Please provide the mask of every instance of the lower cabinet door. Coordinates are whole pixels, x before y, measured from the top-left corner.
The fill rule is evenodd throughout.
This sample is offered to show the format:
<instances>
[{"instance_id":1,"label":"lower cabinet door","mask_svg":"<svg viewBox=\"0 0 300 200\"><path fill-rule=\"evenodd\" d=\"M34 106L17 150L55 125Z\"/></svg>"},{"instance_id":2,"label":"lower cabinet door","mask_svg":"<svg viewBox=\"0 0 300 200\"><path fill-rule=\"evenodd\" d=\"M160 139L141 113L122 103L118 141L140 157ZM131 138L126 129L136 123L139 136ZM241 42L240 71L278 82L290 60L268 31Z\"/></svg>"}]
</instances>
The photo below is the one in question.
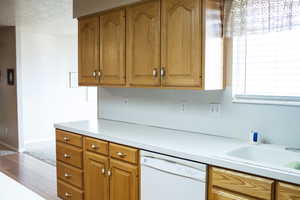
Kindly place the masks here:
<instances>
[{"instance_id":1,"label":"lower cabinet door","mask_svg":"<svg viewBox=\"0 0 300 200\"><path fill-rule=\"evenodd\" d=\"M88 200L109 200L109 179L107 175L106 174L106 169L108 169L108 159L107 157L88 152L85 152L85 173L84 177L85 181L85 199Z\"/></svg>"},{"instance_id":2,"label":"lower cabinet door","mask_svg":"<svg viewBox=\"0 0 300 200\"><path fill-rule=\"evenodd\" d=\"M112 159L110 161L111 174L110 187L110 200L138 200L139 191L138 180L138 167L134 165Z\"/></svg>"}]
</instances>

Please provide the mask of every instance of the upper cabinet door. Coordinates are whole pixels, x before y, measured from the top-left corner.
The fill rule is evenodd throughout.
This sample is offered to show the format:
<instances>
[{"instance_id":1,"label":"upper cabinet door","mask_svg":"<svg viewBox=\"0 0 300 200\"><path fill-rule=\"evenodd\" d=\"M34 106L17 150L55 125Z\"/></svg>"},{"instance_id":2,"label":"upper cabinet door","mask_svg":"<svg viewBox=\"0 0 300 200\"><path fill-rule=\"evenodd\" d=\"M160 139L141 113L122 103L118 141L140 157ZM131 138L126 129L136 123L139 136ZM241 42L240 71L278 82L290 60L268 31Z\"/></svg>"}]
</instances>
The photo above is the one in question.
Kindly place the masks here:
<instances>
[{"instance_id":1,"label":"upper cabinet door","mask_svg":"<svg viewBox=\"0 0 300 200\"><path fill-rule=\"evenodd\" d=\"M134 86L160 86L160 27L160 1L151 1L134 5L128 8L127 7L126 27L127 25L126 47L127 45L126 54L126 58L127 62L126 66L128 71L128 81L129 85Z\"/></svg>"},{"instance_id":2,"label":"upper cabinet door","mask_svg":"<svg viewBox=\"0 0 300 200\"><path fill-rule=\"evenodd\" d=\"M125 10L121 9L123 10L112 11L101 16L100 19L100 73L101 71L100 78L100 85L125 85Z\"/></svg>"},{"instance_id":3,"label":"upper cabinet door","mask_svg":"<svg viewBox=\"0 0 300 200\"><path fill-rule=\"evenodd\" d=\"M162 85L168 87L201 87L201 15L200 17L201 9L200 0L162 0L162 68L163 72Z\"/></svg>"},{"instance_id":4,"label":"upper cabinet door","mask_svg":"<svg viewBox=\"0 0 300 200\"><path fill-rule=\"evenodd\" d=\"M79 53L79 70L78 68L79 76L79 85L97 85L99 80L97 73L99 69L99 17L91 17L93 18L79 19L79 28L78 32L79 38L79 47L78 45Z\"/></svg>"},{"instance_id":5,"label":"upper cabinet door","mask_svg":"<svg viewBox=\"0 0 300 200\"><path fill-rule=\"evenodd\" d=\"M110 186L110 200L137 200L139 199L138 194L139 194L138 173L138 167L134 165L128 164L124 162L111 159L110 162L111 173Z\"/></svg>"}]
</instances>

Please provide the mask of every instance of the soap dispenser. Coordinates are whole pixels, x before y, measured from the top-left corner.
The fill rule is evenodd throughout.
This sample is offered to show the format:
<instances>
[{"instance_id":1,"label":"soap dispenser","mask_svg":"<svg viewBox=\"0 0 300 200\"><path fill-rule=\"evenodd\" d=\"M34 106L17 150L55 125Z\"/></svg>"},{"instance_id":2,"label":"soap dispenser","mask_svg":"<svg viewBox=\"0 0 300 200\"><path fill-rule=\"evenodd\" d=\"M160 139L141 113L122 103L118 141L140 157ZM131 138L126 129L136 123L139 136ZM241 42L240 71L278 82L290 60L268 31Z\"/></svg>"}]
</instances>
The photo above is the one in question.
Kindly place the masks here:
<instances>
[{"instance_id":1,"label":"soap dispenser","mask_svg":"<svg viewBox=\"0 0 300 200\"><path fill-rule=\"evenodd\" d=\"M250 141L250 144L261 144L262 140L262 136L261 135L258 131L252 130L251 129L250 135L250 139L249 137Z\"/></svg>"}]
</instances>

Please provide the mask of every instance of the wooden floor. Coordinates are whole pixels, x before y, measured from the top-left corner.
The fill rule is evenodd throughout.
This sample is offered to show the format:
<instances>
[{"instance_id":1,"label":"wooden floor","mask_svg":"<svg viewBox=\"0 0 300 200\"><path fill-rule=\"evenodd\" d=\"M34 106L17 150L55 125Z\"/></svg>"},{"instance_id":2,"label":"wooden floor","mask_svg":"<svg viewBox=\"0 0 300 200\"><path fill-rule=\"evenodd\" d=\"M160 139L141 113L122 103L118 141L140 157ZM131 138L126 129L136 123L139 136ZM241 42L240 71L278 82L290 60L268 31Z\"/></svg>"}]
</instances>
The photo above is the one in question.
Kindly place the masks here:
<instances>
[{"instance_id":1,"label":"wooden floor","mask_svg":"<svg viewBox=\"0 0 300 200\"><path fill-rule=\"evenodd\" d=\"M0 156L0 171L5 174L14 179L29 189L37 193L46 199L51 200L58 200L56 189L56 169L55 167L45 163L30 156L22 153L18 153L4 156ZM6 149L4 148L0 146L0 149Z\"/></svg>"}]
</instances>

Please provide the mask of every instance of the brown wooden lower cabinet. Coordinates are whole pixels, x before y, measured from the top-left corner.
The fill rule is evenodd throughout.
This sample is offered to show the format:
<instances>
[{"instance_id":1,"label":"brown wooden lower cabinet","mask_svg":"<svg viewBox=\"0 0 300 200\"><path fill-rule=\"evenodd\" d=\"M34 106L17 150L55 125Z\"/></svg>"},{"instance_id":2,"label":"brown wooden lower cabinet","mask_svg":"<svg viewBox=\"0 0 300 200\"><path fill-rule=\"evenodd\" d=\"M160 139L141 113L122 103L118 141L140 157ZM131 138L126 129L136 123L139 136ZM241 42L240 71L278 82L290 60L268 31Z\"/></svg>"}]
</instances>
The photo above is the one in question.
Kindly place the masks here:
<instances>
[{"instance_id":1,"label":"brown wooden lower cabinet","mask_svg":"<svg viewBox=\"0 0 300 200\"><path fill-rule=\"evenodd\" d=\"M255 199L273 200L274 192L275 181L273 180L259 177L242 173L224 169L214 167L210 167L209 172L209 184L211 192L210 200L214 200L225 196L229 196L231 195L226 195L218 190L221 189L224 191L229 191L226 194L232 194L231 198L236 197L241 197L241 199ZM237 194L241 194L240 196Z\"/></svg>"},{"instance_id":2,"label":"brown wooden lower cabinet","mask_svg":"<svg viewBox=\"0 0 300 200\"><path fill-rule=\"evenodd\" d=\"M84 192L85 196L85 200L139 200L139 179L138 152L140 152L136 149L128 147L122 145L118 145L110 143L108 151L111 152L115 152L115 154L119 153L121 157L118 157L119 160L112 158L116 156L113 154L107 155L103 154L101 155L97 152L92 151L88 148L85 148L84 155L84 182L85 188ZM102 141L100 140L93 139L93 144L98 142L99 145ZM87 137L83 139L86 141L92 141ZM133 161L137 162L131 163ZM85 145L87 144L85 141Z\"/></svg>"},{"instance_id":3,"label":"brown wooden lower cabinet","mask_svg":"<svg viewBox=\"0 0 300 200\"><path fill-rule=\"evenodd\" d=\"M95 154L96 153L85 152L85 161L84 165L85 177L85 199L90 200L108 200L109 198L109 178L106 173L106 169L108 169L108 162L109 164L108 157L107 157Z\"/></svg>"},{"instance_id":4,"label":"brown wooden lower cabinet","mask_svg":"<svg viewBox=\"0 0 300 200\"><path fill-rule=\"evenodd\" d=\"M278 182L276 186L276 200L300 200L300 186L295 186L297 185L290 184L279 182Z\"/></svg>"},{"instance_id":5,"label":"brown wooden lower cabinet","mask_svg":"<svg viewBox=\"0 0 300 200\"><path fill-rule=\"evenodd\" d=\"M238 172L232 170L224 169L216 167L209 167L208 194L208 199L211 200L300 200L300 186L284 183L279 181Z\"/></svg>"},{"instance_id":6,"label":"brown wooden lower cabinet","mask_svg":"<svg viewBox=\"0 0 300 200\"><path fill-rule=\"evenodd\" d=\"M58 188L58 197L59 197L65 200L83 200L83 191L80 190L70 185L65 183L65 182L58 180L57 186Z\"/></svg>"},{"instance_id":7,"label":"brown wooden lower cabinet","mask_svg":"<svg viewBox=\"0 0 300 200\"><path fill-rule=\"evenodd\" d=\"M138 182L139 184L138 177L139 179L138 172L138 167L134 165L112 159L111 158L110 165L111 172L110 189L110 200L138 200L139 191L138 189L139 187Z\"/></svg>"},{"instance_id":8,"label":"brown wooden lower cabinet","mask_svg":"<svg viewBox=\"0 0 300 200\"><path fill-rule=\"evenodd\" d=\"M215 187L213 187L211 191L212 193L212 198L215 200L258 200L258 198L254 198L246 195L241 195L243 194L236 193L219 188Z\"/></svg>"}]
</instances>

